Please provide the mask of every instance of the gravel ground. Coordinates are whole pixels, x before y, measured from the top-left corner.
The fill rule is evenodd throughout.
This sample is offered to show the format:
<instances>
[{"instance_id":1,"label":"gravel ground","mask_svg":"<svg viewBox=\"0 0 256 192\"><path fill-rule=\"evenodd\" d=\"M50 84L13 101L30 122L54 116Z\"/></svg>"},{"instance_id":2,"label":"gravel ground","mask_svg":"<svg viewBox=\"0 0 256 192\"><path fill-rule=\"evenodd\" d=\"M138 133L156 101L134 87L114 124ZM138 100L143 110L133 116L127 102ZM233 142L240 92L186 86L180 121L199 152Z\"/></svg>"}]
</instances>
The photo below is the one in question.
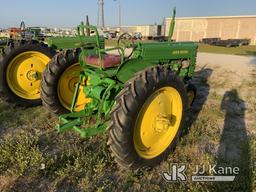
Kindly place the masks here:
<instances>
[{"instance_id":1,"label":"gravel ground","mask_svg":"<svg viewBox=\"0 0 256 192\"><path fill-rule=\"evenodd\" d=\"M250 56L242 56L232 55L220 54L202 53L198 53L198 56L197 65L201 66L203 65L207 65L213 67L217 67L223 70L226 70L232 72L239 73L239 75L243 77L248 76L252 71L252 70L256 68L256 57Z\"/></svg>"},{"instance_id":2,"label":"gravel ground","mask_svg":"<svg viewBox=\"0 0 256 192\"><path fill-rule=\"evenodd\" d=\"M200 70L202 68L209 68L212 72L212 73L208 80L210 85L210 92L211 92L220 96L224 96L228 91L232 90L236 90L240 99L243 99L246 107L245 116L245 120L248 124L247 131L255 133L256 131L255 115L256 111L256 57L248 56L227 55L223 54L198 53L197 64L197 70Z\"/></svg>"}]
</instances>

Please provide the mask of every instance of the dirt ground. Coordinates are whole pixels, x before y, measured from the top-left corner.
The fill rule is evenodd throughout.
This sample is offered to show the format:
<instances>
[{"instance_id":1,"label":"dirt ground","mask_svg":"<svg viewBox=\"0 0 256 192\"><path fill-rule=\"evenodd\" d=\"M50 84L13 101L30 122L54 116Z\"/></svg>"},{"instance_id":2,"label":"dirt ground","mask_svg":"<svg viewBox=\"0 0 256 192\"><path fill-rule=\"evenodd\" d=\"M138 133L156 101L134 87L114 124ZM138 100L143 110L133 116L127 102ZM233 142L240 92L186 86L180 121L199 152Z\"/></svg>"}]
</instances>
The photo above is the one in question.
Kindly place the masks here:
<instances>
[{"instance_id":1,"label":"dirt ground","mask_svg":"<svg viewBox=\"0 0 256 192\"><path fill-rule=\"evenodd\" d=\"M215 93L220 96L223 95L223 97L230 91L236 92L239 99L243 100L245 113L245 123L248 125L246 130L250 133L256 133L256 124L255 120L256 110L255 106L256 102L256 57L246 56L229 55L221 54L198 53L197 68L197 72L201 67L206 68L211 70L212 72L208 79L210 86L210 92ZM235 104L228 107L235 108ZM240 108L243 106L238 106L236 107Z\"/></svg>"},{"instance_id":2,"label":"dirt ground","mask_svg":"<svg viewBox=\"0 0 256 192\"><path fill-rule=\"evenodd\" d=\"M115 164L108 150L106 143L108 137L107 133L92 138L82 139L72 132L58 134L54 128L58 118L53 116L42 107L23 109L14 107L0 101L0 191L134 191L231 191L256 191L256 65L256 57L252 57L216 54L198 53L196 72L193 81L198 91L196 100L189 112L184 130L180 141L174 152L162 164L151 170L141 170L136 173L122 170ZM178 183L166 182L160 174L164 171L168 171L171 163L182 163L187 165L187 177L191 176L196 165L239 166L239 173L236 178L235 182L193 182L189 179L186 183Z\"/></svg>"}]
</instances>

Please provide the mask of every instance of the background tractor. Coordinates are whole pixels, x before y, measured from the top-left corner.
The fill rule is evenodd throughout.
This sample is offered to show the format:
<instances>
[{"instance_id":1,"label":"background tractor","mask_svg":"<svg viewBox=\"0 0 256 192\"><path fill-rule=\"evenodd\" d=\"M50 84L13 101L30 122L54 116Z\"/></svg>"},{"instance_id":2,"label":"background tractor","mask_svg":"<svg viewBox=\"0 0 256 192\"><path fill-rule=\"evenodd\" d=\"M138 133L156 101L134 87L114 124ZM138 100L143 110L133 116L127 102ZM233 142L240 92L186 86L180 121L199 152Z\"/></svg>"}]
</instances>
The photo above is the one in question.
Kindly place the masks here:
<instances>
[{"instance_id":1,"label":"background tractor","mask_svg":"<svg viewBox=\"0 0 256 192\"><path fill-rule=\"evenodd\" d=\"M195 87L189 83L195 71L197 48L197 44L190 42L175 42L171 41L175 23L175 9L169 35L169 41L165 42L143 43L134 43L131 39L131 42L127 43L126 34L120 35L117 47L108 49L102 49L100 45L100 38L96 27L92 26L79 25L77 31L79 39L81 39L81 52L79 55L79 62L81 69L78 82L72 99L71 112L60 116L57 128L61 133L71 129L79 133L81 137L86 137L98 134L108 130L109 134L109 139L108 144L113 155L116 161L120 166L131 169L136 169L142 167L153 167L164 159L176 145L185 121L188 106L192 104L196 94ZM53 109L58 108L58 96L59 92L65 91L65 88L56 91L56 82L62 82L62 76L60 76L62 70L61 66L68 65L72 53L61 53L52 59L48 67L44 72L42 83L42 100L46 107ZM97 44L93 49L87 49L88 43L83 40L84 35L83 31L88 28L94 30ZM132 49L132 53L126 56L126 49ZM53 63L57 60L61 61L60 67ZM84 101L79 100L83 97Z\"/></svg>"},{"instance_id":2,"label":"background tractor","mask_svg":"<svg viewBox=\"0 0 256 192\"><path fill-rule=\"evenodd\" d=\"M41 104L40 93L40 85L43 72L50 61L49 68L49 72L54 72L55 68L61 68L61 73L57 75L62 76L60 83L60 86L57 81L54 89L63 90L58 93L60 104L57 109L52 110L52 112L65 112L70 108L71 104L70 97L65 97L72 95L75 89L73 85L78 81L81 68L78 63L78 56L80 52L81 42L87 42L87 47L83 49L92 49L98 44L101 48L105 47L103 36L97 39L93 36L85 36L87 35L71 37L54 37L43 39L39 36L40 32L38 28L25 28L25 25L23 21L19 30L19 36L17 32L14 39L14 33L12 39L2 40L6 45L0 55L0 96L4 101L21 106L35 106ZM58 54L58 52L65 49L65 52ZM57 54L54 60L50 60ZM64 59L66 64L62 65Z\"/></svg>"}]
</instances>

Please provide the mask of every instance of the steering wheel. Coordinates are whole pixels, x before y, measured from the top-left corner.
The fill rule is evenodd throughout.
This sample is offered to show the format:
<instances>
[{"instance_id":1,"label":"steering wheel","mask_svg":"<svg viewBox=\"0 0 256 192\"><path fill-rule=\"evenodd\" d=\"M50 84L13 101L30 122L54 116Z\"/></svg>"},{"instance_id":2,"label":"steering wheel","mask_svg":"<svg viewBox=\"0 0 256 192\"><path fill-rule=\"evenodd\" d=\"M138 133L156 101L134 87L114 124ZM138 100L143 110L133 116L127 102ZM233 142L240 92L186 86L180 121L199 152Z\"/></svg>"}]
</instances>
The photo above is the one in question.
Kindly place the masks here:
<instances>
[{"instance_id":1,"label":"steering wheel","mask_svg":"<svg viewBox=\"0 0 256 192\"><path fill-rule=\"evenodd\" d=\"M130 34L126 32L122 34L121 34L118 39L117 44L118 47L123 47L124 51L124 53L127 48L132 48L132 49L131 53L127 56L127 58L131 57L131 56L133 53L135 45L133 36ZM126 41L129 40L129 42Z\"/></svg>"}]
</instances>

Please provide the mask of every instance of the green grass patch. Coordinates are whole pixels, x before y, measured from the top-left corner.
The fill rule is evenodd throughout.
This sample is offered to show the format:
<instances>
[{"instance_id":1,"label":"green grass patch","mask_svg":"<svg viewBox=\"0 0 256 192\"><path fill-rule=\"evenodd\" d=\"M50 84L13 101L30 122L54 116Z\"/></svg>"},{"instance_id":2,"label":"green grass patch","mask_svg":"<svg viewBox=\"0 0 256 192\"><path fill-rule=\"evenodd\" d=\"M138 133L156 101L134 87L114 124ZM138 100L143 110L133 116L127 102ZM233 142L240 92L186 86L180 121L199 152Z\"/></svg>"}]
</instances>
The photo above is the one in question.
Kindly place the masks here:
<instances>
[{"instance_id":1,"label":"green grass patch","mask_svg":"<svg viewBox=\"0 0 256 192\"><path fill-rule=\"evenodd\" d=\"M203 44L198 44L199 46L198 51L201 52L211 53L226 54L241 55L245 55L256 56L256 46L254 45L245 46L237 47L233 47L229 48L218 46L214 46Z\"/></svg>"}]
</instances>

